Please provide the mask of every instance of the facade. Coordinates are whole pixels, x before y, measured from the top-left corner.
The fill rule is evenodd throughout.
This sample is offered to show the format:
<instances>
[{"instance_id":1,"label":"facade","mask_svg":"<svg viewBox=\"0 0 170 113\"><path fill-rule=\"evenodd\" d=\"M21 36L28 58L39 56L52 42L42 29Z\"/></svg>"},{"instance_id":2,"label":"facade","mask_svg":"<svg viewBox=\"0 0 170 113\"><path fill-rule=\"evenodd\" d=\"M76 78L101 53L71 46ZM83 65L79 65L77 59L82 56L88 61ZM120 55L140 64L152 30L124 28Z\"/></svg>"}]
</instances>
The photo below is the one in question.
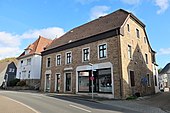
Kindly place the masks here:
<instances>
[{"instance_id":1,"label":"facade","mask_svg":"<svg viewBox=\"0 0 170 113\"><path fill-rule=\"evenodd\" d=\"M49 39L47 39L41 36L39 36L39 37L33 44L29 45L21 55L17 58L18 60L18 65L17 76L16 76L17 78L22 80L26 80L26 84L29 86L35 86L39 84L40 84L41 62L41 53L44 49L46 47L51 43L51 40Z\"/></svg>"},{"instance_id":2,"label":"facade","mask_svg":"<svg viewBox=\"0 0 170 113\"><path fill-rule=\"evenodd\" d=\"M91 94L92 88L92 84L91 80L93 80L93 85L94 93L99 96L103 96L111 98L125 98L132 95L136 93L144 95L155 93L155 86L153 76L153 68L156 64L153 58L155 59L155 53L152 49L149 42L145 29L145 25L132 14L124 10L120 9L108 15L99 18L83 25L75 28L71 30L59 38L55 39L42 54L41 90L49 92L74 93L80 93Z\"/></svg>"},{"instance_id":3,"label":"facade","mask_svg":"<svg viewBox=\"0 0 170 113\"><path fill-rule=\"evenodd\" d=\"M159 74L159 86L160 90L162 90L166 92L167 90L169 93L170 89L170 63L168 63L162 70Z\"/></svg>"},{"instance_id":4,"label":"facade","mask_svg":"<svg viewBox=\"0 0 170 113\"><path fill-rule=\"evenodd\" d=\"M0 86L4 88L8 87L9 85L10 87L10 81L14 80L16 78L16 74L17 70L16 65L14 62L1 62L0 65Z\"/></svg>"}]
</instances>

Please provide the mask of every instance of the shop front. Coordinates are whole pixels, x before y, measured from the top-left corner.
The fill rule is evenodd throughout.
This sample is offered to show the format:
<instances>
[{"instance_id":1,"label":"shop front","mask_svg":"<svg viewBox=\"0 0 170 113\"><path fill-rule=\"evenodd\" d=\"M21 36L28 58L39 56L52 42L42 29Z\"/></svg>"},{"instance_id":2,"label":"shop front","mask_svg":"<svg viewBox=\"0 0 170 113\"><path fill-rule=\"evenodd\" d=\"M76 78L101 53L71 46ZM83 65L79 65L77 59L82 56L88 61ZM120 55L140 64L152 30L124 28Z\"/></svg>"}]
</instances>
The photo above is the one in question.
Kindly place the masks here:
<instances>
[{"instance_id":1,"label":"shop front","mask_svg":"<svg viewBox=\"0 0 170 113\"><path fill-rule=\"evenodd\" d=\"M113 74L112 72L113 68L111 64L112 63L101 63L99 64L94 64L93 66L94 70L92 72L92 67L88 65L84 66L81 66L77 67L77 80L76 87L77 85L76 92L79 93L91 93L92 89L92 79L93 81L93 89L95 93L106 94L114 94L113 79Z\"/></svg>"}]
</instances>

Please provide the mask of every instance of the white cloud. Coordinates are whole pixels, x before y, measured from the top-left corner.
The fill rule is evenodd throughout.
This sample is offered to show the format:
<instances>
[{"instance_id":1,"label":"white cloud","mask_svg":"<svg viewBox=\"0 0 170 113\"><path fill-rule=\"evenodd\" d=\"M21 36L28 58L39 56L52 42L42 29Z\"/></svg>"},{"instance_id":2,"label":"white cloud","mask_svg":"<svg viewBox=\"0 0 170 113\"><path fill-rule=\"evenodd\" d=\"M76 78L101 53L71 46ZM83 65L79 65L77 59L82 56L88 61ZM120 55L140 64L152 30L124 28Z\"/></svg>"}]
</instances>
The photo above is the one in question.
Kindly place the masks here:
<instances>
[{"instance_id":1,"label":"white cloud","mask_svg":"<svg viewBox=\"0 0 170 113\"><path fill-rule=\"evenodd\" d=\"M157 11L157 15L158 14L165 12L168 8L169 6L169 0L155 0L156 7L157 5L160 9Z\"/></svg>"},{"instance_id":2,"label":"white cloud","mask_svg":"<svg viewBox=\"0 0 170 113\"><path fill-rule=\"evenodd\" d=\"M10 33L4 32L0 32L0 59L2 59L8 57L12 57L18 55L21 51L19 47L21 43L20 42L19 36L17 35L12 34Z\"/></svg>"},{"instance_id":3,"label":"white cloud","mask_svg":"<svg viewBox=\"0 0 170 113\"><path fill-rule=\"evenodd\" d=\"M139 4L141 0L120 0L123 2L130 5L134 5Z\"/></svg>"},{"instance_id":4,"label":"white cloud","mask_svg":"<svg viewBox=\"0 0 170 113\"><path fill-rule=\"evenodd\" d=\"M32 38L36 38L40 35L44 37L52 39L56 38L56 36L59 37L63 35L64 34L64 30L62 28L56 27L52 27L43 29L30 30L22 34L20 37L25 39Z\"/></svg>"},{"instance_id":5,"label":"white cloud","mask_svg":"<svg viewBox=\"0 0 170 113\"><path fill-rule=\"evenodd\" d=\"M170 55L170 48L161 48L158 53L158 55Z\"/></svg>"},{"instance_id":6,"label":"white cloud","mask_svg":"<svg viewBox=\"0 0 170 113\"><path fill-rule=\"evenodd\" d=\"M20 35L10 33L6 32L0 32L0 59L6 58L9 57L15 57L22 53L23 52L23 48L19 47L21 46L21 41L24 42L22 41L27 41L27 39L36 38L40 35L44 37L53 39L60 36L64 34L64 30L61 28L55 27L52 27L48 28L33 30L26 31L26 32Z\"/></svg>"},{"instance_id":7,"label":"white cloud","mask_svg":"<svg viewBox=\"0 0 170 113\"><path fill-rule=\"evenodd\" d=\"M107 11L111 8L107 6L96 6L91 9L90 18L92 20L97 18L101 16L107 15L108 14Z\"/></svg>"}]
</instances>

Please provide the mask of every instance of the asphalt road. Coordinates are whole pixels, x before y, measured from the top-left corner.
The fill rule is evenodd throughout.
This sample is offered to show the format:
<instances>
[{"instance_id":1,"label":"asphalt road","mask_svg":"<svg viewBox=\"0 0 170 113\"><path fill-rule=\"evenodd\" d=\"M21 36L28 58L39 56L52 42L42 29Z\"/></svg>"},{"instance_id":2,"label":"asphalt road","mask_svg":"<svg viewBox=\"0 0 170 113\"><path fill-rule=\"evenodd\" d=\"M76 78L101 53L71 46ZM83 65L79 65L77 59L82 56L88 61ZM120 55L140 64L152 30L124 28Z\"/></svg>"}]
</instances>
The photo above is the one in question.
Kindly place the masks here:
<instances>
[{"instance_id":1,"label":"asphalt road","mask_svg":"<svg viewBox=\"0 0 170 113\"><path fill-rule=\"evenodd\" d=\"M8 97L12 99L20 102L28 106L36 111L38 112L36 113L138 113L135 111L133 111L116 107L113 106L100 103L91 101L82 100L69 97L53 95L47 96L46 94L32 93L21 92L9 91L0 91L0 95L2 95Z\"/></svg>"}]
</instances>

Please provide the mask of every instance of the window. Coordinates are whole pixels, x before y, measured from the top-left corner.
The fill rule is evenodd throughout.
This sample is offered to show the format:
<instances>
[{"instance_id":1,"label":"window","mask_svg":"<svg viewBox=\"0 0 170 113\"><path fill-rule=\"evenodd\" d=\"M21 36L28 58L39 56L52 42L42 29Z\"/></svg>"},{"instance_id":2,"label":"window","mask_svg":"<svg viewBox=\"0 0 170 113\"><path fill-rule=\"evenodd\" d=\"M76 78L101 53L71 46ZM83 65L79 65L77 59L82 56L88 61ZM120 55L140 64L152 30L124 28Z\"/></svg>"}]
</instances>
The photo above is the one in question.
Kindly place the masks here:
<instances>
[{"instance_id":1,"label":"window","mask_svg":"<svg viewBox=\"0 0 170 113\"><path fill-rule=\"evenodd\" d=\"M128 32L130 32L130 27L128 23L127 26Z\"/></svg>"},{"instance_id":2,"label":"window","mask_svg":"<svg viewBox=\"0 0 170 113\"><path fill-rule=\"evenodd\" d=\"M147 85L150 86L151 86L150 76L151 75L147 74Z\"/></svg>"},{"instance_id":3,"label":"window","mask_svg":"<svg viewBox=\"0 0 170 113\"><path fill-rule=\"evenodd\" d=\"M111 93L112 91L112 86L111 73L111 69L101 69L103 70L98 70L98 77L99 81L98 79L99 83L99 87L98 85L99 89L99 92Z\"/></svg>"},{"instance_id":4,"label":"window","mask_svg":"<svg viewBox=\"0 0 170 113\"><path fill-rule=\"evenodd\" d=\"M51 65L51 58L47 58L46 65L46 67L50 67Z\"/></svg>"},{"instance_id":5,"label":"window","mask_svg":"<svg viewBox=\"0 0 170 113\"><path fill-rule=\"evenodd\" d=\"M90 57L90 53L89 48L85 48L84 50L83 48L83 61L89 61Z\"/></svg>"},{"instance_id":6,"label":"window","mask_svg":"<svg viewBox=\"0 0 170 113\"><path fill-rule=\"evenodd\" d=\"M152 58L152 62L155 63L156 62L155 59L155 55L153 53Z\"/></svg>"},{"instance_id":7,"label":"window","mask_svg":"<svg viewBox=\"0 0 170 113\"><path fill-rule=\"evenodd\" d=\"M134 75L134 71L130 71L130 79L131 87L135 86L135 80Z\"/></svg>"},{"instance_id":8,"label":"window","mask_svg":"<svg viewBox=\"0 0 170 113\"><path fill-rule=\"evenodd\" d=\"M105 44L101 44L103 45L99 45L99 58L106 58L107 56L107 45Z\"/></svg>"},{"instance_id":9,"label":"window","mask_svg":"<svg viewBox=\"0 0 170 113\"><path fill-rule=\"evenodd\" d=\"M69 53L66 53L66 64L71 64L72 56L71 52L67 52Z\"/></svg>"},{"instance_id":10,"label":"window","mask_svg":"<svg viewBox=\"0 0 170 113\"><path fill-rule=\"evenodd\" d=\"M13 69L11 68L9 68L9 72L12 72Z\"/></svg>"},{"instance_id":11,"label":"window","mask_svg":"<svg viewBox=\"0 0 170 113\"><path fill-rule=\"evenodd\" d=\"M140 37L139 30L137 28L136 30L136 34L139 39Z\"/></svg>"},{"instance_id":12,"label":"window","mask_svg":"<svg viewBox=\"0 0 170 113\"><path fill-rule=\"evenodd\" d=\"M144 41L146 44L147 40L146 42L146 37L144 37Z\"/></svg>"},{"instance_id":13,"label":"window","mask_svg":"<svg viewBox=\"0 0 170 113\"><path fill-rule=\"evenodd\" d=\"M21 68L23 65L23 60L21 60Z\"/></svg>"},{"instance_id":14,"label":"window","mask_svg":"<svg viewBox=\"0 0 170 113\"><path fill-rule=\"evenodd\" d=\"M12 72L15 72L15 69L13 67Z\"/></svg>"},{"instance_id":15,"label":"window","mask_svg":"<svg viewBox=\"0 0 170 113\"><path fill-rule=\"evenodd\" d=\"M30 75L31 71L29 71L28 74L28 78L30 78Z\"/></svg>"},{"instance_id":16,"label":"window","mask_svg":"<svg viewBox=\"0 0 170 113\"><path fill-rule=\"evenodd\" d=\"M88 71L84 72L86 71L82 72L79 72L78 76L78 80L79 86L78 84L79 88L79 91L89 91L89 75L90 75Z\"/></svg>"},{"instance_id":17,"label":"window","mask_svg":"<svg viewBox=\"0 0 170 113\"><path fill-rule=\"evenodd\" d=\"M61 55L57 55L56 60L56 65L61 65Z\"/></svg>"},{"instance_id":18,"label":"window","mask_svg":"<svg viewBox=\"0 0 170 113\"><path fill-rule=\"evenodd\" d=\"M128 55L129 59L132 59L132 52L131 47L132 46L128 45Z\"/></svg>"},{"instance_id":19,"label":"window","mask_svg":"<svg viewBox=\"0 0 170 113\"><path fill-rule=\"evenodd\" d=\"M154 76L155 80L155 86L157 86L157 79L156 75Z\"/></svg>"},{"instance_id":20,"label":"window","mask_svg":"<svg viewBox=\"0 0 170 113\"><path fill-rule=\"evenodd\" d=\"M31 58L30 58L28 59L27 60L27 65L31 65Z\"/></svg>"},{"instance_id":21,"label":"window","mask_svg":"<svg viewBox=\"0 0 170 113\"><path fill-rule=\"evenodd\" d=\"M148 56L149 55L145 54L145 61L147 65L148 63Z\"/></svg>"}]
</instances>

